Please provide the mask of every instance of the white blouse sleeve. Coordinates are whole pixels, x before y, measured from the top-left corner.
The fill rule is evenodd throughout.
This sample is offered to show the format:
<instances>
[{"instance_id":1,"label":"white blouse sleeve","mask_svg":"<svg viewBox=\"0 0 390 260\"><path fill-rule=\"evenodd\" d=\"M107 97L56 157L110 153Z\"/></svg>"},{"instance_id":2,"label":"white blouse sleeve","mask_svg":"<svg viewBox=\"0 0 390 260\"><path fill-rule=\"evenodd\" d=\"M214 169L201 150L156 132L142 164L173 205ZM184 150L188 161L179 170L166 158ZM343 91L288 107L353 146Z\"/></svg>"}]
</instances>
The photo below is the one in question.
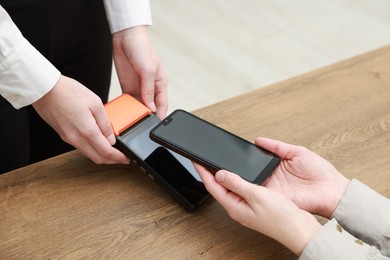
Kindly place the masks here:
<instances>
[{"instance_id":1,"label":"white blouse sleeve","mask_svg":"<svg viewBox=\"0 0 390 260\"><path fill-rule=\"evenodd\" d=\"M132 27L140 25L151 25L152 21L149 0L104 0L105 7L111 31L113 33Z\"/></svg>"},{"instance_id":2,"label":"white blouse sleeve","mask_svg":"<svg viewBox=\"0 0 390 260\"><path fill-rule=\"evenodd\" d=\"M52 89L59 79L61 73L23 37L21 33L4 9L0 5L0 94L7 100L17 109L35 102Z\"/></svg>"}]
</instances>

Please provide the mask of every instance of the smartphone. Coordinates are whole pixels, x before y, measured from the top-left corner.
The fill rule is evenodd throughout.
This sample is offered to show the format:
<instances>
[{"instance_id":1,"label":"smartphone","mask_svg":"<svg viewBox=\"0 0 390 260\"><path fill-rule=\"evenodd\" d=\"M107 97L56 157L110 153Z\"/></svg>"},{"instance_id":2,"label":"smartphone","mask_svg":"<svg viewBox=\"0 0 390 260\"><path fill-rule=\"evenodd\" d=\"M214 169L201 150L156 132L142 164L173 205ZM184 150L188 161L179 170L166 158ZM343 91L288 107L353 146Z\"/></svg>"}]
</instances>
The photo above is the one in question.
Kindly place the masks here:
<instances>
[{"instance_id":1,"label":"smartphone","mask_svg":"<svg viewBox=\"0 0 390 260\"><path fill-rule=\"evenodd\" d=\"M138 164L142 171L147 173L182 205L186 210L191 212L198 208L210 195L209 194L190 160L152 141L149 137L149 133L152 128L157 125L160 121L154 114L151 114L116 138L117 139L115 147L131 158L133 163Z\"/></svg>"},{"instance_id":2,"label":"smartphone","mask_svg":"<svg viewBox=\"0 0 390 260\"><path fill-rule=\"evenodd\" d=\"M263 184L280 162L280 158L268 151L263 149L248 141L211 123L183 110L176 110L168 116L150 131L150 136L152 140L186 157L195 162L200 164L213 171L217 171L223 169L236 173L246 180L253 183L259 184Z\"/></svg>"}]
</instances>

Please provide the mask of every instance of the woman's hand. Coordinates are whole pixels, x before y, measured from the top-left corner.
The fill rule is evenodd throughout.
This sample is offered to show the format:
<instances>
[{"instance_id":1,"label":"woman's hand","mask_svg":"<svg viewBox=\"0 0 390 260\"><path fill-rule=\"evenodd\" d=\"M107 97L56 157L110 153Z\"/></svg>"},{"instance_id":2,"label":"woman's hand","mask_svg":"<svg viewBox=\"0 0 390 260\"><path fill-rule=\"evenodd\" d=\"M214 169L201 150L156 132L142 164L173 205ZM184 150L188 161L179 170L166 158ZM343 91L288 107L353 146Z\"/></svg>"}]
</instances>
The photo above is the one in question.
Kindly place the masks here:
<instances>
[{"instance_id":1,"label":"woman's hand","mask_svg":"<svg viewBox=\"0 0 390 260\"><path fill-rule=\"evenodd\" d=\"M307 212L298 208L293 202L281 194L268 188L249 183L241 178L237 175L223 170L219 171L214 175L203 167L198 165L194 165L209 192L225 209L232 218L247 227L257 231L278 241L299 256L317 231L323 226L316 220L314 216Z\"/></svg>"},{"instance_id":2,"label":"woman's hand","mask_svg":"<svg viewBox=\"0 0 390 260\"><path fill-rule=\"evenodd\" d=\"M163 69L159 59L150 41L147 26L137 26L114 33L113 38L114 60L117 73L121 87L124 93L130 94L141 101L161 119L165 118L168 108L167 77Z\"/></svg>"},{"instance_id":3,"label":"woman's hand","mask_svg":"<svg viewBox=\"0 0 390 260\"><path fill-rule=\"evenodd\" d=\"M32 105L37 112L60 136L65 141L73 146L96 163L100 164L129 163L129 159L122 153L111 146L115 143L115 138L109 121L100 98L91 91L77 81L62 75L54 88Z\"/></svg>"},{"instance_id":4,"label":"woman's hand","mask_svg":"<svg viewBox=\"0 0 390 260\"><path fill-rule=\"evenodd\" d=\"M278 141L266 138L256 138L255 144L277 155L281 158L281 162L264 185L265 186L282 194L291 199L298 207L311 213L320 215L327 218L330 218L342 197L350 182L349 180L337 171L333 165L318 155L303 147L288 144Z\"/></svg>"}]
</instances>

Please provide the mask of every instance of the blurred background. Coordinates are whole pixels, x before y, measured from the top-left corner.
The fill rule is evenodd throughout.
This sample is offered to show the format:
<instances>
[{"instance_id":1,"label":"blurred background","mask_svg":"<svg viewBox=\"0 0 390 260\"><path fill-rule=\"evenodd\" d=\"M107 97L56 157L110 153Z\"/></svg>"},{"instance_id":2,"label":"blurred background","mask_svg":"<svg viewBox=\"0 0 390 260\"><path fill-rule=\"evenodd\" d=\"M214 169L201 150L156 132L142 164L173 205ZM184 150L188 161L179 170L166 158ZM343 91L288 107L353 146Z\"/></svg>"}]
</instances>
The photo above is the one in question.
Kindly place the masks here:
<instances>
[{"instance_id":1,"label":"blurred background","mask_svg":"<svg viewBox=\"0 0 390 260\"><path fill-rule=\"evenodd\" d=\"M257 88L263 87L366 52L390 44L390 0L296 0L292 1L284 0L151 0L153 23L150 31L153 43L168 75L169 105L169 112L179 108L191 111L221 101ZM110 95L111 99L121 94L120 87L114 70Z\"/></svg>"}]
</instances>

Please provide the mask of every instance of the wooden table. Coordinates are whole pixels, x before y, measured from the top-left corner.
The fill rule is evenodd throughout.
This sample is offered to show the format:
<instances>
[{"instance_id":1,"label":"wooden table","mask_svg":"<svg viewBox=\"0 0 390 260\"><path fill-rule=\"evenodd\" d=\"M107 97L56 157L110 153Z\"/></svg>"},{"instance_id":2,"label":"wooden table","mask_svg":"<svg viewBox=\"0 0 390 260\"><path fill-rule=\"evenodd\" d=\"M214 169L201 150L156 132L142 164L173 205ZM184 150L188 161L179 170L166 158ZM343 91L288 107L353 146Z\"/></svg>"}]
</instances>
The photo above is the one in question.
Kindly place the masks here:
<instances>
[{"instance_id":1,"label":"wooden table","mask_svg":"<svg viewBox=\"0 0 390 260\"><path fill-rule=\"evenodd\" d=\"M216 201L211 199L195 213L187 213L156 184L135 166L118 166L96 165L76 152L72 152L0 176L0 259L198 259L297 259L294 255L276 242L232 221ZM330 161L347 177L358 179L390 198L390 46L383 48L331 66L198 110L196 114L249 140L253 140L257 136L265 136L308 147Z\"/></svg>"}]
</instances>

